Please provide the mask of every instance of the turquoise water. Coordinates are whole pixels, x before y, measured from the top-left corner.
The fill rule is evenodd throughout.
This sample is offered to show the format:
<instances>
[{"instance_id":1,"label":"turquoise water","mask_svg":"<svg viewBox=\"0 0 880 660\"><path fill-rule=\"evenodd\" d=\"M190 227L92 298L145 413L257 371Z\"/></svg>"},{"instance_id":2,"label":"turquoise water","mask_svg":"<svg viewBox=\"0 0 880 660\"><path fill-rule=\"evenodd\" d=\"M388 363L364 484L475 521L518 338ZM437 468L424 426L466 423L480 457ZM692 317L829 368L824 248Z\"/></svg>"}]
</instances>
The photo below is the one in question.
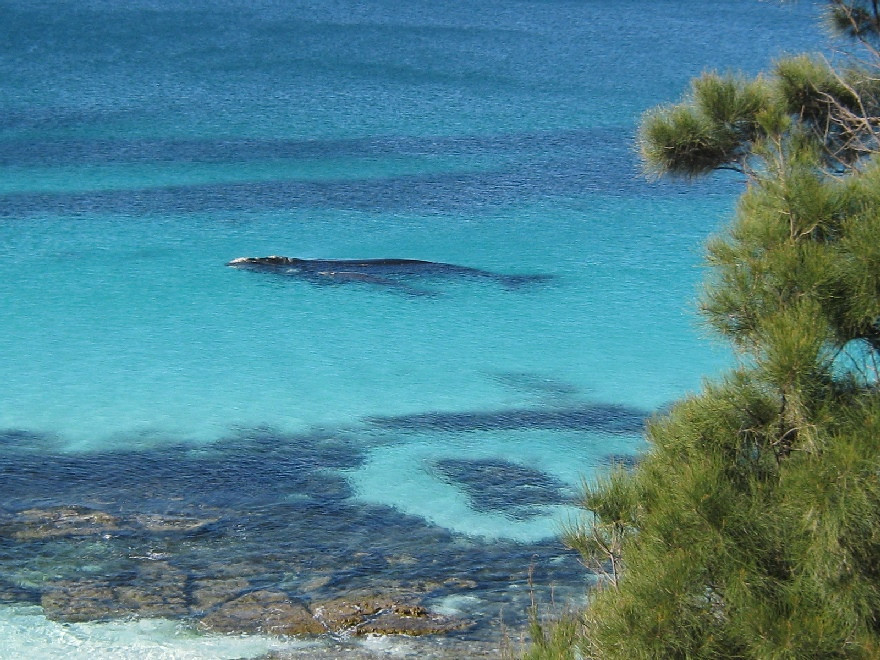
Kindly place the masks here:
<instances>
[{"instance_id":1,"label":"turquoise water","mask_svg":"<svg viewBox=\"0 0 880 660\"><path fill-rule=\"evenodd\" d=\"M196 516L218 521L199 537L134 533L0 541L0 657L41 657L242 657L324 643L201 634L185 618L66 624L47 619L38 603L63 579L125 584L153 555L191 580L211 578L219 565L240 567L251 588L275 588L312 603L356 588L417 590L429 606L476 621L462 641L497 640L500 617L515 628L528 607L527 571L533 563L537 587L578 602L590 578L555 539L581 480L642 450L642 420L718 372L731 358L700 329L694 310L704 238L728 219L741 182L724 176L694 185L647 182L639 175L632 138L641 111L678 97L690 77L710 68L758 71L784 52L815 48L820 42L814 5L738 1L401 3L295 2L21 2L0 7L7 37L0 41L0 383L0 510L7 524L27 509L78 505L120 516ZM455 264L502 275L543 276L515 287L493 278L410 278L400 286L372 281L319 282L224 267L231 258L273 254L328 259L400 257ZM378 654L393 652L396 642L371 642Z\"/></svg>"}]
</instances>

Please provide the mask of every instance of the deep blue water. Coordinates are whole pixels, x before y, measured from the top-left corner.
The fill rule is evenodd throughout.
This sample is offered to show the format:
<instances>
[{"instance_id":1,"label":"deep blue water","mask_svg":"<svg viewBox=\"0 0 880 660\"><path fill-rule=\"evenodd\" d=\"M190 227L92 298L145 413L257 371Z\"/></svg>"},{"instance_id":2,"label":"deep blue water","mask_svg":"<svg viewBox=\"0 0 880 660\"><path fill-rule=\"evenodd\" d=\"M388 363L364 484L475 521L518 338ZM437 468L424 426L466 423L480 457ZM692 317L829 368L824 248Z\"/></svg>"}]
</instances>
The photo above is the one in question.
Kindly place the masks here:
<instances>
[{"instance_id":1,"label":"deep blue water","mask_svg":"<svg viewBox=\"0 0 880 660\"><path fill-rule=\"evenodd\" d=\"M730 358L700 327L694 309L704 239L728 220L743 182L723 175L695 184L646 181L639 171L633 136L642 111L680 96L691 77L709 69L758 72L783 53L817 49L822 43L814 4L742 0L409 2L55 1L4 0L0 13L0 485L0 657L62 657L243 657L297 644L257 637L218 638L193 631L185 619L62 624L44 618L40 599L67 580L126 585L156 558L191 582L237 573L252 588L278 589L310 602L358 590L416 590L430 606L477 622L461 640L497 641L502 618L515 630L527 609L529 565L540 597L576 602L583 598L590 578L556 539L581 480L643 450L642 421L723 368ZM277 255L326 259L401 258L436 261L498 274L492 277L299 277L226 268L233 257ZM167 515L211 521L196 534L135 530L23 540L10 533L24 510L59 506L87 507L131 521ZM372 641L376 654L402 648L404 641ZM442 653L445 642L428 642L417 653Z\"/></svg>"}]
</instances>

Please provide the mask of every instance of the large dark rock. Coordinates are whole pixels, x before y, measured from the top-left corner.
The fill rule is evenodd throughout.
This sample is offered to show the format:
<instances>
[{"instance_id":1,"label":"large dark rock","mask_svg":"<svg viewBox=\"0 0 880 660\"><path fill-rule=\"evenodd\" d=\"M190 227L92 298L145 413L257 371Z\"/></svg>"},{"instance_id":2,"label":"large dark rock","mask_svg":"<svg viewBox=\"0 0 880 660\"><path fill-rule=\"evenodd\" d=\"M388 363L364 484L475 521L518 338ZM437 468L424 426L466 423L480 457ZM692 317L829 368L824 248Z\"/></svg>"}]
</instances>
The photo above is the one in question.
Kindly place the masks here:
<instances>
[{"instance_id":1,"label":"large dark rock","mask_svg":"<svg viewBox=\"0 0 880 660\"><path fill-rule=\"evenodd\" d=\"M352 600L341 598L316 604L312 608L315 616L329 631L339 631L351 628L365 621L366 617L379 613L385 603L369 600Z\"/></svg>"},{"instance_id":2,"label":"large dark rock","mask_svg":"<svg viewBox=\"0 0 880 660\"><path fill-rule=\"evenodd\" d=\"M284 591L258 590L238 597L221 605L201 619L200 626L207 630L230 633L261 633L275 635L311 635L329 632L351 632L357 635L377 634L386 635L417 635L440 634L469 627L470 623L463 620L434 614L413 600L384 595L351 595L312 604L310 608L292 599Z\"/></svg>"},{"instance_id":3,"label":"large dark rock","mask_svg":"<svg viewBox=\"0 0 880 660\"><path fill-rule=\"evenodd\" d=\"M315 615L325 626L328 630L335 631L351 628L365 622L368 618L387 610L406 606L396 602L390 596L380 595L352 595L312 604L312 610Z\"/></svg>"}]
</instances>

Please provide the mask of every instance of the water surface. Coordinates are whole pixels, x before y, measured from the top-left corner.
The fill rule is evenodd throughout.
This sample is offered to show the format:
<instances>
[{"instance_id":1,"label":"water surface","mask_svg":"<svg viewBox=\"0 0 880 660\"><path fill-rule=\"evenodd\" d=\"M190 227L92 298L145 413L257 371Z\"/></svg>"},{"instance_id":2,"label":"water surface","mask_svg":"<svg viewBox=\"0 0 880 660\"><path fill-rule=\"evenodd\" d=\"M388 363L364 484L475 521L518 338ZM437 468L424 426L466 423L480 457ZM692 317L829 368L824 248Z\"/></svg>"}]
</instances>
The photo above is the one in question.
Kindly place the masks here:
<instances>
[{"instance_id":1,"label":"water surface","mask_svg":"<svg viewBox=\"0 0 880 660\"><path fill-rule=\"evenodd\" d=\"M742 182L723 176L695 185L649 182L639 175L632 137L641 111L678 97L690 77L706 69L758 71L784 52L814 48L820 37L811 3L578 1L405 3L174 1L10 2L1 9L7 37L0 45L0 383L0 507L4 528L0 549L0 648L31 657L248 657L279 650L308 655L346 643L345 652L451 654L449 643L498 644L502 621L516 631L530 602L528 572L543 600L581 602L591 579L556 539L581 480L643 451L642 421L718 371L730 358L701 331L694 312L704 238L727 220ZM183 581L187 599L205 581L243 579L241 590L275 589L309 603L358 590L416 593L430 608L476 622L467 632L435 641L241 638L199 633L189 614L66 624L47 619L39 605L63 583L135 586L156 571ZM371 281L316 282L225 268L232 258L273 254L310 258L402 258L438 261L505 275L542 276L521 287L470 277L407 281L407 289ZM54 507L98 511L119 521L118 529L22 538L22 512Z\"/></svg>"}]
</instances>

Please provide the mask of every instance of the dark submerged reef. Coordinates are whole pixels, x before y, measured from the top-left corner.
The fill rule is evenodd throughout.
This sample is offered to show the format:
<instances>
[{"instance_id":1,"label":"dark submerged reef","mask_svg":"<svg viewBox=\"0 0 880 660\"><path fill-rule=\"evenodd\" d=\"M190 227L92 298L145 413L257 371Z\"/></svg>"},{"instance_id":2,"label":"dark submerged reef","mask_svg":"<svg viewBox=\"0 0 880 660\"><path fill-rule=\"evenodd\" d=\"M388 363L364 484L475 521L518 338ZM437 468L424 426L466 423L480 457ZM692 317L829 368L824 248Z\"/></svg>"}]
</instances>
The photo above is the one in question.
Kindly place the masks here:
<instances>
[{"instance_id":1,"label":"dark submerged reef","mask_svg":"<svg viewBox=\"0 0 880 660\"><path fill-rule=\"evenodd\" d=\"M571 498L567 497L565 485L553 477L541 471L501 459L483 459L477 460L445 459L436 462L435 469L444 480L462 489L467 495L472 507L479 511L498 511L513 519L520 520L531 518L543 512L534 505L551 505L567 503Z\"/></svg>"},{"instance_id":2,"label":"dark submerged reef","mask_svg":"<svg viewBox=\"0 0 880 660\"><path fill-rule=\"evenodd\" d=\"M147 449L79 454L55 451L52 437L12 430L0 433L0 472L5 494L0 511L0 601L41 603L48 617L68 622L156 616L185 619L210 630L288 634L312 634L344 629L360 633L453 634L477 640L494 634L500 617L511 626L521 626L526 604L529 566L534 566L536 585L570 585L576 559L555 540L533 543L467 538L391 508L355 500L343 472L362 463L365 453L346 433L319 433L290 436L263 430L242 433L206 447L176 445ZM452 462L440 463L436 468L467 491L479 507L527 517L534 506L562 501L558 485L547 475L502 461ZM477 597L481 606L459 618L433 613L430 604L460 592ZM506 500L500 491L502 474L520 481ZM287 614L274 622L252 612L280 608ZM571 593L583 592L581 583Z\"/></svg>"},{"instance_id":3,"label":"dark submerged reef","mask_svg":"<svg viewBox=\"0 0 880 660\"><path fill-rule=\"evenodd\" d=\"M437 431L442 432L465 432L531 429L558 430L595 430L607 433L640 433L643 429L647 412L619 405L597 404L582 404L555 408L549 407L509 409L494 411L436 412L417 413L412 415L387 417L381 416L369 418L368 422L380 428L405 432Z\"/></svg>"}]
</instances>

